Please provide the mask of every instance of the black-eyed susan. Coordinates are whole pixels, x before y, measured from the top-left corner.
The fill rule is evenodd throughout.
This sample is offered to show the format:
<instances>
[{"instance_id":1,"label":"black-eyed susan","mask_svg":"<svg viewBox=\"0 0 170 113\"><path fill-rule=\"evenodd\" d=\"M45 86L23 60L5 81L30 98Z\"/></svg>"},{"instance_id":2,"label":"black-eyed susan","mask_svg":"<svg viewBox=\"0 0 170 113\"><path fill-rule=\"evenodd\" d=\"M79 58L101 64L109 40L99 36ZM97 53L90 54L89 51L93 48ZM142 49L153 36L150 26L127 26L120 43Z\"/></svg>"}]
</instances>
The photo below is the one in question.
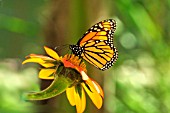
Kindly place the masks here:
<instances>
[{"instance_id":1,"label":"black-eyed susan","mask_svg":"<svg viewBox=\"0 0 170 113\"><path fill-rule=\"evenodd\" d=\"M26 94L25 97L28 100L41 100L51 98L60 94L66 90L66 94L69 101L72 106L76 106L77 113L81 113L85 110L86 104L86 99L85 92L88 94L95 106L99 109L101 108L103 101L104 96L103 91L99 84L95 81L88 77L86 73L87 73L86 66L79 57L72 54L70 55L68 54L63 57L59 57L57 53L51 49L47 47L44 47L46 52L49 56L45 56L41 55L31 54L27 56L25 61L23 61L23 64L30 62L33 62L38 63L44 67L40 70L39 74L39 78L42 79L52 79L53 81L50 86L43 90L39 92Z\"/></svg>"}]
</instances>

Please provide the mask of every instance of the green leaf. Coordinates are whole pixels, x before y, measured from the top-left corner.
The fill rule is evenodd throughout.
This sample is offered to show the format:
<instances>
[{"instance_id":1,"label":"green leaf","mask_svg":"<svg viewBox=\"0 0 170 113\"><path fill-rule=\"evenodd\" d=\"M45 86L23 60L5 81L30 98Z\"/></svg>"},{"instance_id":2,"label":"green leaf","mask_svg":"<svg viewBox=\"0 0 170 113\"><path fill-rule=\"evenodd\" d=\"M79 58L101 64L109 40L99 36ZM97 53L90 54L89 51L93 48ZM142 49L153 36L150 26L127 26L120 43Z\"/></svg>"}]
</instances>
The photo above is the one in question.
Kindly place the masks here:
<instances>
[{"instance_id":1,"label":"green leaf","mask_svg":"<svg viewBox=\"0 0 170 113\"><path fill-rule=\"evenodd\" d=\"M56 77L49 87L39 92L33 93L28 93L24 95L25 100L42 100L51 98L56 96L64 92L73 82L72 80L66 77L62 76L58 77Z\"/></svg>"}]
</instances>

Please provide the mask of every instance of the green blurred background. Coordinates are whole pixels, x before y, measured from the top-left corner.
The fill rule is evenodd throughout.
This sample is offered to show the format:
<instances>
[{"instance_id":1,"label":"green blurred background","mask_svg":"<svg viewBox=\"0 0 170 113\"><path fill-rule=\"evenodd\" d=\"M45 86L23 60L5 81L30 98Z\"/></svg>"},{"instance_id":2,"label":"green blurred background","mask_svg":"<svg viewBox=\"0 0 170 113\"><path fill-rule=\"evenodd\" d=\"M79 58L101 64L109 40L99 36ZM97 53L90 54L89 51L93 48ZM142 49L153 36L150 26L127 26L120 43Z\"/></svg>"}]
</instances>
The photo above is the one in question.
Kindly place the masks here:
<instances>
[{"instance_id":1,"label":"green blurred background","mask_svg":"<svg viewBox=\"0 0 170 113\"><path fill-rule=\"evenodd\" d=\"M40 86L40 81L37 76L38 72L38 66L30 64L23 66L21 64L25 56L31 53L42 54L44 53L43 46L46 45L53 48L57 46L68 44L75 44L85 31L98 21L110 18L117 20L117 29L114 36L114 42L119 52L119 58L115 65L110 69L104 72L102 72L88 65L89 69L88 74L94 79L102 85L105 95L104 104L101 110L97 110L87 97L87 107L84 113L170 113L170 31L170 0L85 0L87 1L76 0L0 0L0 113L64 113L75 113L75 108L68 103L65 93L53 99L46 102L33 103L24 101L21 95L25 92L34 91L38 91ZM65 55L69 50L68 47L57 52L61 55Z\"/></svg>"}]
</instances>

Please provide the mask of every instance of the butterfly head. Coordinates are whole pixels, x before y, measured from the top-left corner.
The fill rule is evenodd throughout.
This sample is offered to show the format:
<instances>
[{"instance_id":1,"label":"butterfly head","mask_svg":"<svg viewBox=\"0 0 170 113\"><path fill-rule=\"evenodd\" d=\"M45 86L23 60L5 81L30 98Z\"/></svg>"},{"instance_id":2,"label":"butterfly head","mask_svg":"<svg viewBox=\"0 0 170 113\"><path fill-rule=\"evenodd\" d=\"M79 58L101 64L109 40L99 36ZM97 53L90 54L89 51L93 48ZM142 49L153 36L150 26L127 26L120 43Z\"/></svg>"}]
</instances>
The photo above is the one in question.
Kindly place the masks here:
<instances>
[{"instance_id":1,"label":"butterfly head","mask_svg":"<svg viewBox=\"0 0 170 113\"><path fill-rule=\"evenodd\" d=\"M74 54L77 56L81 56L82 52L83 52L83 48L77 45L71 45L69 46L73 53Z\"/></svg>"}]
</instances>

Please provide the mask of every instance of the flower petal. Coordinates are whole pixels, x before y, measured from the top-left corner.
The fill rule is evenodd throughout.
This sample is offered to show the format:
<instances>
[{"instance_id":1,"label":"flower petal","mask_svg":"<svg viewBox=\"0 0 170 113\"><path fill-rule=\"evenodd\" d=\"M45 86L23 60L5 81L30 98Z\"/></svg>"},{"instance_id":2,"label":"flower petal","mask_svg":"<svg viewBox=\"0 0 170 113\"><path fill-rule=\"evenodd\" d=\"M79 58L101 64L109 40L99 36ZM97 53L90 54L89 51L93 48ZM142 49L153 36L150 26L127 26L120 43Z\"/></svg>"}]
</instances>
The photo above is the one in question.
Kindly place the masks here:
<instances>
[{"instance_id":1,"label":"flower petal","mask_svg":"<svg viewBox=\"0 0 170 113\"><path fill-rule=\"evenodd\" d=\"M84 71L80 71L80 74L82 75L82 79L85 81L90 79L89 78L85 72Z\"/></svg>"},{"instance_id":2,"label":"flower petal","mask_svg":"<svg viewBox=\"0 0 170 113\"><path fill-rule=\"evenodd\" d=\"M54 74L53 73L57 70L53 69L41 69L41 71L39 73L39 78L44 79L54 79Z\"/></svg>"},{"instance_id":3,"label":"flower petal","mask_svg":"<svg viewBox=\"0 0 170 113\"><path fill-rule=\"evenodd\" d=\"M45 68L56 66L54 64L50 63L46 63L46 61L41 58L29 58L22 62L22 64L23 64L31 62L37 63L43 66L43 67L47 67Z\"/></svg>"},{"instance_id":4,"label":"flower petal","mask_svg":"<svg viewBox=\"0 0 170 113\"><path fill-rule=\"evenodd\" d=\"M80 72L82 76L82 78L86 83L87 84L89 85L94 89L104 98L104 94L102 89L98 83L87 76L87 74L83 71Z\"/></svg>"},{"instance_id":5,"label":"flower petal","mask_svg":"<svg viewBox=\"0 0 170 113\"><path fill-rule=\"evenodd\" d=\"M25 60L21 63L24 64L29 62L40 63L45 63L45 61L40 58L29 58Z\"/></svg>"},{"instance_id":6,"label":"flower petal","mask_svg":"<svg viewBox=\"0 0 170 113\"><path fill-rule=\"evenodd\" d=\"M95 88L100 95L104 98L104 94L102 89L98 83L96 81L92 80L93 85L94 83Z\"/></svg>"},{"instance_id":7,"label":"flower petal","mask_svg":"<svg viewBox=\"0 0 170 113\"><path fill-rule=\"evenodd\" d=\"M80 98L79 94L75 91L74 90L74 95L76 107L77 113L81 113L81 105Z\"/></svg>"},{"instance_id":8,"label":"flower petal","mask_svg":"<svg viewBox=\"0 0 170 113\"><path fill-rule=\"evenodd\" d=\"M58 54L56 52L49 48L45 46L44 47L44 48L47 54L57 60L60 60L60 58Z\"/></svg>"},{"instance_id":9,"label":"flower petal","mask_svg":"<svg viewBox=\"0 0 170 113\"><path fill-rule=\"evenodd\" d=\"M86 104L86 100L85 93L82 87L80 86L75 87L78 89L74 91L74 95L76 106L77 113L83 113L84 109L85 111ZM80 91L81 92L78 91L79 89Z\"/></svg>"},{"instance_id":10,"label":"flower petal","mask_svg":"<svg viewBox=\"0 0 170 113\"><path fill-rule=\"evenodd\" d=\"M102 105L103 101L101 95L91 86L87 84L85 85L83 82L82 85L85 90L91 99L92 101L98 109L100 109Z\"/></svg>"},{"instance_id":11,"label":"flower petal","mask_svg":"<svg viewBox=\"0 0 170 113\"><path fill-rule=\"evenodd\" d=\"M47 56L34 54L30 54L30 55L26 57L31 58L41 58L43 60L50 60L55 61L55 60Z\"/></svg>"},{"instance_id":12,"label":"flower petal","mask_svg":"<svg viewBox=\"0 0 170 113\"><path fill-rule=\"evenodd\" d=\"M66 92L67 96L67 97L69 101L72 106L76 105L76 107L77 113L83 113L84 109L85 111L86 103L86 99L84 89L83 90L82 86L72 86L71 88L67 88ZM79 88L80 92L78 90Z\"/></svg>"},{"instance_id":13,"label":"flower petal","mask_svg":"<svg viewBox=\"0 0 170 113\"><path fill-rule=\"evenodd\" d=\"M75 103L74 94L75 90L75 86L70 87L72 88L67 88L66 90L66 94L69 101L72 106L77 105Z\"/></svg>"},{"instance_id":14,"label":"flower petal","mask_svg":"<svg viewBox=\"0 0 170 113\"><path fill-rule=\"evenodd\" d=\"M82 91L81 102L82 106L81 109L82 113L85 109L86 107L86 98L84 89L82 87Z\"/></svg>"}]
</instances>

